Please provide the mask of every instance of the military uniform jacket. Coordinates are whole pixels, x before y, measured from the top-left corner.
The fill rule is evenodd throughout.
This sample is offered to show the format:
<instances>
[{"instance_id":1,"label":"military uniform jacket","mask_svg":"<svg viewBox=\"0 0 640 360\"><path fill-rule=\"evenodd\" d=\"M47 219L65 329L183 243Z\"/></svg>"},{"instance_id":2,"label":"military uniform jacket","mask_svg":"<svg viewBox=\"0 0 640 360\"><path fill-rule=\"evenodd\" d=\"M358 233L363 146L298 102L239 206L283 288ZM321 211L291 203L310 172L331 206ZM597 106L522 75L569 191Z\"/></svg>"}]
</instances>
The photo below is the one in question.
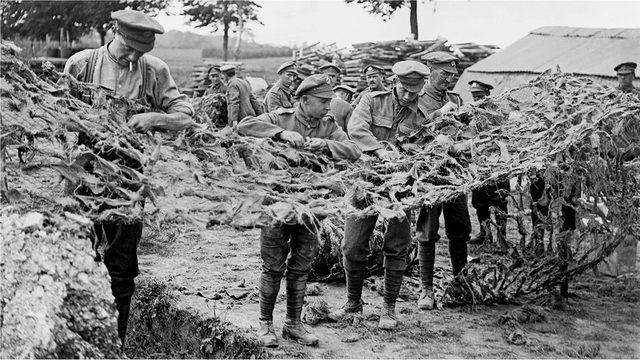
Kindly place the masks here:
<instances>
[{"instance_id":1,"label":"military uniform jacket","mask_svg":"<svg viewBox=\"0 0 640 360\"><path fill-rule=\"evenodd\" d=\"M427 84L424 88L420 95L424 99L426 106L425 108L427 113L426 114L429 120L433 120L441 115L440 109L448 102L453 102L460 106L463 104L458 94L452 92L444 91L440 91L435 88L430 84Z\"/></svg>"},{"instance_id":2,"label":"military uniform jacket","mask_svg":"<svg viewBox=\"0 0 640 360\"><path fill-rule=\"evenodd\" d=\"M279 79L268 92L265 96L264 103L266 112L270 112L282 107L283 108L292 108L294 104L293 105L292 96L290 90L283 86L281 81Z\"/></svg>"},{"instance_id":3,"label":"military uniform jacket","mask_svg":"<svg viewBox=\"0 0 640 360\"><path fill-rule=\"evenodd\" d=\"M356 96L355 99L352 100L351 105L351 106L355 108L362 99L362 97L366 94L371 92L371 91L368 87L365 89ZM386 91L389 89L387 89L383 87L380 91Z\"/></svg>"},{"instance_id":4,"label":"military uniform jacket","mask_svg":"<svg viewBox=\"0 0 640 360\"><path fill-rule=\"evenodd\" d=\"M348 138L346 134L335 122L332 116L329 114L322 119L313 119L307 116L298 104L293 108L280 108L274 111L255 117L247 117L238 125L238 132L243 135L267 138L273 138L284 130L296 132L307 138L318 138L325 139L332 157L336 159L342 159L355 160L360 157L361 152L356 144Z\"/></svg>"},{"instance_id":5,"label":"military uniform jacket","mask_svg":"<svg viewBox=\"0 0 640 360\"><path fill-rule=\"evenodd\" d=\"M335 98L331 100L329 113L333 116L337 125L346 133L347 129L348 122L351 116L353 111L353 107L347 102L339 98Z\"/></svg>"},{"instance_id":6,"label":"military uniform jacket","mask_svg":"<svg viewBox=\"0 0 640 360\"><path fill-rule=\"evenodd\" d=\"M215 85L209 86L205 91L203 95L222 94L226 94L227 90L227 86L224 83L220 82Z\"/></svg>"},{"instance_id":7,"label":"military uniform jacket","mask_svg":"<svg viewBox=\"0 0 640 360\"><path fill-rule=\"evenodd\" d=\"M256 100L251 90L250 84L245 80L234 76L229 81L227 85L227 102L228 124L233 124L234 121L239 121L248 116L256 116L262 114L263 112L261 104Z\"/></svg>"},{"instance_id":8,"label":"military uniform jacket","mask_svg":"<svg viewBox=\"0 0 640 360\"><path fill-rule=\"evenodd\" d=\"M615 88L623 92L628 93L634 94L638 96L640 96L640 89L637 89L634 87L620 88L622 87L618 86Z\"/></svg>"},{"instance_id":9,"label":"military uniform jacket","mask_svg":"<svg viewBox=\"0 0 640 360\"><path fill-rule=\"evenodd\" d=\"M398 135L408 135L419 129L426 121L428 104L424 96L419 95L410 106L400 106L392 90L376 92L371 92L363 96L361 101L355 109L348 124L348 132L351 139L355 141L362 151L373 151L383 148L381 141L395 143Z\"/></svg>"}]
</instances>

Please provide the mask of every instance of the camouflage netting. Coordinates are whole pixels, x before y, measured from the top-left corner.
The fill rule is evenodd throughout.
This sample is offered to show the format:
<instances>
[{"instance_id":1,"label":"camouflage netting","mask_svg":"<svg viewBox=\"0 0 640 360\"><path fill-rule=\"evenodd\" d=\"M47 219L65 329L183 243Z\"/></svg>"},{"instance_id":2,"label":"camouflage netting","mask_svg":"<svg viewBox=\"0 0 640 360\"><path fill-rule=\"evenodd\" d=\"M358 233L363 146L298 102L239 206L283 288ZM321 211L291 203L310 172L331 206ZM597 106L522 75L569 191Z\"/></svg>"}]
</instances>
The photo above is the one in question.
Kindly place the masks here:
<instances>
[{"instance_id":1,"label":"camouflage netting","mask_svg":"<svg viewBox=\"0 0 640 360\"><path fill-rule=\"evenodd\" d=\"M1 275L0 290L1 305L0 318L0 358L119 358L120 341L117 336L115 308L105 267L94 261L89 238L92 223L89 219L69 213L62 215L34 212L19 214L9 207L2 211L0 225L0 271Z\"/></svg>"},{"instance_id":2,"label":"camouflage netting","mask_svg":"<svg viewBox=\"0 0 640 360\"><path fill-rule=\"evenodd\" d=\"M640 139L638 120L640 100L586 79L563 74L546 73L524 87L462 108L456 116L445 116L392 147L399 154L394 162L382 162L366 156L354 163L332 161L324 156L297 150L272 140L241 137L227 129L217 131L204 124L180 133L135 134L125 125L129 115L146 110L140 105L62 76L58 85L35 77L12 53L10 46L2 45L2 69L3 147L10 156L3 188L3 201L29 207L71 210L93 219L107 218L128 221L145 213L145 219L153 228L191 228L227 224L239 228L262 226L274 222L303 222L323 228L323 251L313 269L316 277L327 279L339 273L339 242L342 235L340 220L347 213L379 213L383 219L402 215L406 209L442 203L498 179L542 176L546 183L544 200L552 210L545 220L548 238L531 245L525 219L530 198L527 182L520 182L511 195L517 209L510 210L509 218L518 224L520 238L508 239L501 254L490 254L474 263L446 291L445 302L492 302L546 289L604 258L619 242L623 236L637 232L639 162L634 158ZM574 206L578 215L578 229L572 234L557 234L559 206ZM42 186L43 172L55 171L70 184L71 196L66 196L54 186ZM93 91L93 107L74 99L69 93ZM446 153L448 137L461 144L462 155L453 157ZM575 203L566 204L567 195L580 183L583 191ZM467 126L457 120L463 113L473 120Z\"/></svg>"}]
</instances>

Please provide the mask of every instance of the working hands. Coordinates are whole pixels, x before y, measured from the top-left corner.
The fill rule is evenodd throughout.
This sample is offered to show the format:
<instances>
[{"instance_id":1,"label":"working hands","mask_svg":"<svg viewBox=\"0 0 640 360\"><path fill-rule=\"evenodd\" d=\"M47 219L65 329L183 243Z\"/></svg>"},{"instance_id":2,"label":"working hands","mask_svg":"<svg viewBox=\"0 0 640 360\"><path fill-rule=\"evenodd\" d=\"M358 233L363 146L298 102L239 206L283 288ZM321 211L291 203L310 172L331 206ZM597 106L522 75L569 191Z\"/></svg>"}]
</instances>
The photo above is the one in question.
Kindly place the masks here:
<instances>
[{"instance_id":1,"label":"working hands","mask_svg":"<svg viewBox=\"0 0 640 360\"><path fill-rule=\"evenodd\" d=\"M300 147L304 145L305 141L303 136L296 132L284 130L278 134L279 139L295 147Z\"/></svg>"},{"instance_id":2,"label":"working hands","mask_svg":"<svg viewBox=\"0 0 640 360\"><path fill-rule=\"evenodd\" d=\"M374 153L380 160L385 161L392 161L396 159L398 154L395 152L389 151L381 148L374 151Z\"/></svg>"},{"instance_id":3,"label":"working hands","mask_svg":"<svg viewBox=\"0 0 640 360\"><path fill-rule=\"evenodd\" d=\"M458 105L452 102L447 102L440 110L440 111L442 114L454 111L458 109Z\"/></svg>"},{"instance_id":4,"label":"working hands","mask_svg":"<svg viewBox=\"0 0 640 360\"><path fill-rule=\"evenodd\" d=\"M303 143L303 148L311 152L322 152L329 149L326 141L324 139L316 138L309 138Z\"/></svg>"},{"instance_id":5,"label":"working hands","mask_svg":"<svg viewBox=\"0 0 640 360\"><path fill-rule=\"evenodd\" d=\"M159 114L151 112L152 113L146 113L136 114L131 117L128 122L128 126L134 130L138 132L146 132L154 128L157 124L157 119Z\"/></svg>"}]
</instances>

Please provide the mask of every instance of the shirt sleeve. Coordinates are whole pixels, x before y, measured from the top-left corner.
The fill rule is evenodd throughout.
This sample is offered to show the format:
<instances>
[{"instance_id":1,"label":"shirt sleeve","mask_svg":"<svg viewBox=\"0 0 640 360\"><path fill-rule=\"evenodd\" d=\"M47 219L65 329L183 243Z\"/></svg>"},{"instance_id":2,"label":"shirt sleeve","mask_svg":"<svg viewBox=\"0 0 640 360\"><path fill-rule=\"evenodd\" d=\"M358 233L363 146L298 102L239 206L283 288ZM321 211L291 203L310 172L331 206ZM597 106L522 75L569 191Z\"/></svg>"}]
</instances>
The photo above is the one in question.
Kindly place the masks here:
<instances>
[{"instance_id":1,"label":"shirt sleeve","mask_svg":"<svg viewBox=\"0 0 640 360\"><path fill-rule=\"evenodd\" d=\"M285 130L278 125L278 115L272 112L268 113L265 113L255 117L245 117L238 125L238 134L246 136L251 136L263 138L275 138L277 134L278 134Z\"/></svg>"},{"instance_id":2,"label":"shirt sleeve","mask_svg":"<svg viewBox=\"0 0 640 360\"><path fill-rule=\"evenodd\" d=\"M68 74L77 79L81 79L84 75L86 73L90 54L91 52L96 50L85 50L72 55L66 62L64 68L63 73Z\"/></svg>"},{"instance_id":3,"label":"shirt sleeve","mask_svg":"<svg viewBox=\"0 0 640 360\"><path fill-rule=\"evenodd\" d=\"M358 146L363 151L368 152L383 148L382 144L377 139L372 133L370 129L372 121L372 117L371 113L372 109L373 99L370 94L365 94L354 110L348 123L348 132L350 137Z\"/></svg>"},{"instance_id":4,"label":"shirt sleeve","mask_svg":"<svg viewBox=\"0 0 640 360\"><path fill-rule=\"evenodd\" d=\"M254 96L252 91L250 91L249 94L250 102L256 115L260 115L264 113L265 112L263 109L262 105Z\"/></svg>"},{"instance_id":5,"label":"shirt sleeve","mask_svg":"<svg viewBox=\"0 0 640 360\"><path fill-rule=\"evenodd\" d=\"M228 124L231 125L235 121L239 121L242 119L238 119L240 110L240 88L236 82L229 82L227 89L227 102Z\"/></svg>"},{"instance_id":6,"label":"shirt sleeve","mask_svg":"<svg viewBox=\"0 0 640 360\"><path fill-rule=\"evenodd\" d=\"M160 108L168 114L175 113L183 113L191 116L194 114L194 110L186 95L180 93L176 84L173 78L170 74L169 68L165 63L158 59L159 63L157 64L155 60L152 60L155 73L155 78L151 77L151 81L155 80L155 85L153 91L154 100L156 103L155 105Z\"/></svg>"},{"instance_id":7,"label":"shirt sleeve","mask_svg":"<svg viewBox=\"0 0 640 360\"><path fill-rule=\"evenodd\" d=\"M336 159L356 160L360 158L362 152L361 151L354 141L350 140L347 135L338 125L334 123L332 130L327 139L325 139L326 142L332 157Z\"/></svg>"},{"instance_id":8,"label":"shirt sleeve","mask_svg":"<svg viewBox=\"0 0 640 360\"><path fill-rule=\"evenodd\" d=\"M280 96L274 91L269 91L266 96L265 99L265 110L266 112L270 112L275 110L280 107L282 107L282 100Z\"/></svg>"}]
</instances>

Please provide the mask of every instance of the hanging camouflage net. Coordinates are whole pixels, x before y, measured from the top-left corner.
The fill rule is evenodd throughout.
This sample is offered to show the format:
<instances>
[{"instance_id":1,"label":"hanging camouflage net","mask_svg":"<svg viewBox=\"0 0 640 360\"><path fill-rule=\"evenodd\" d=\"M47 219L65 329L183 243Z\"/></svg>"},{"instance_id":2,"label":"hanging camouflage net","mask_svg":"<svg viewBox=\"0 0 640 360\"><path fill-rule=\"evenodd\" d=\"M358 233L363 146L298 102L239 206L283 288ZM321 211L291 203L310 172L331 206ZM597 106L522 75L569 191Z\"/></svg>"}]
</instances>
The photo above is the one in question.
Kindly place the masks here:
<instances>
[{"instance_id":1,"label":"hanging camouflage net","mask_svg":"<svg viewBox=\"0 0 640 360\"><path fill-rule=\"evenodd\" d=\"M510 195L516 208L509 211L509 220L517 223L521 236L508 239L501 254L489 254L468 265L462 274L444 291L444 303L504 301L523 294L542 291L591 266L610 253L623 237L638 231L638 154L640 100L589 80L564 74L547 73L523 87L463 108L457 116L445 116L397 144L398 160L389 163L365 156L357 162L335 162L322 155L296 150L274 140L240 137L229 129L215 131L206 121L192 129L174 134L161 133L135 134L125 124L130 115L147 110L143 106L62 76L57 85L37 77L16 57L14 48L2 43L2 153L9 157L3 160L2 201L19 207L57 209L78 213L95 220L108 219L127 222L144 216L146 222L160 230L167 228L201 227L226 224L239 228L262 226L275 222L309 222L322 228L322 250L313 270L316 278L327 280L341 276L339 246L342 237L341 222L346 213L379 213L383 219L404 215L404 210L442 203L499 179L524 178L534 174L545 179L545 202L550 205L550 215L543 219L549 238L532 246L525 221L530 201L528 185L517 186ZM577 231L554 235L559 226L558 209L565 205L577 210ZM456 141L462 154L453 158L447 152L446 135ZM70 93L92 93L92 107L71 97ZM380 254L373 253L370 270L380 269ZM566 195L581 184L583 194L576 199ZM462 112L472 119L468 126L458 121ZM54 173L66 180L64 188Z\"/></svg>"}]
</instances>

